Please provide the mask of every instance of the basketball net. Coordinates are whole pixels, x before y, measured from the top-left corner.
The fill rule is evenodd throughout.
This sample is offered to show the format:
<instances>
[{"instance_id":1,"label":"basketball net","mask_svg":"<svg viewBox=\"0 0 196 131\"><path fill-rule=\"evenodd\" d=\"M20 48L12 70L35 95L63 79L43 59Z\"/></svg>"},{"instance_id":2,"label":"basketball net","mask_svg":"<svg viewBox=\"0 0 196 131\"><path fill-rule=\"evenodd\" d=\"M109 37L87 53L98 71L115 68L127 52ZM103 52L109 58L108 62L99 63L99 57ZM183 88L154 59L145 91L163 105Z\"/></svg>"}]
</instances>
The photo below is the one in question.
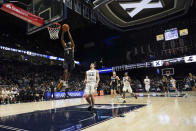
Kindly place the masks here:
<instances>
[{"instance_id":1,"label":"basketball net","mask_svg":"<svg viewBox=\"0 0 196 131\"><path fill-rule=\"evenodd\" d=\"M54 40L59 39L59 35L58 35L61 28L61 25L58 23L54 23L54 24L48 27L47 27L50 35L50 39Z\"/></svg>"},{"instance_id":2,"label":"basketball net","mask_svg":"<svg viewBox=\"0 0 196 131\"><path fill-rule=\"evenodd\" d=\"M170 75L171 74L167 73L166 76L169 77Z\"/></svg>"}]
</instances>

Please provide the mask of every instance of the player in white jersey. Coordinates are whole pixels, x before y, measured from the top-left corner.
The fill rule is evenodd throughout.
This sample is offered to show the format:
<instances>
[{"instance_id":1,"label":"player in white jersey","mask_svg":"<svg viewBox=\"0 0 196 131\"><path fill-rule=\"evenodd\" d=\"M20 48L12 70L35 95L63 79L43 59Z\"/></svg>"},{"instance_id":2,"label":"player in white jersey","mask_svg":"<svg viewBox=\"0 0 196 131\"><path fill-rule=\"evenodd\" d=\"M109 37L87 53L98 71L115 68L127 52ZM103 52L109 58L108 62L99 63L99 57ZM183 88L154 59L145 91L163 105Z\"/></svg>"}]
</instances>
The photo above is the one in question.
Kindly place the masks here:
<instances>
[{"instance_id":1,"label":"player in white jersey","mask_svg":"<svg viewBox=\"0 0 196 131\"><path fill-rule=\"evenodd\" d=\"M17 93L16 94L15 88L11 88L10 93L10 99L12 103L16 103L16 97L15 97Z\"/></svg>"},{"instance_id":2,"label":"player in white jersey","mask_svg":"<svg viewBox=\"0 0 196 131\"><path fill-rule=\"evenodd\" d=\"M150 83L150 80L147 75L146 78L144 80L145 88L149 96Z\"/></svg>"},{"instance_id":3,"label":"player in white jersey","mask_svg":"<svg viewBox=\"0 0 196 131\"><path fill-rule=\"evenodd\" d=\"M177 92L176 84L176 80L172 77L171 76L170 83L171 84L173 89Z\"/></svg>"},{"instance_id":4,"label":"player in white jersey","mask_svg":"<svg viewBox=\"0 0 196 131\"><path fill-rule=\"evenodd\" d=\"M6 87L2 90L3 102L5 105L5 100L9 101L9 98L7 88Z\"/></svg>"},{"instance_id":5,"label":"player in white jersey","mask_svg":"<svg viewBox=\"0 0 196 131\"><path fill-rule=\"evenodd\" d=\"M86 74L84 82L86 85L84 95L86 97L86 101L88 102L90 106L89 106L88 110L92 110L94 106L94 93L95 93L98 86L100 80L99 73L95 68L95 64L93 63L91 63L90 68L90 70L86 71Z\"/></svg>"},{"instance_id":6,"label":"player in white jersey","mask_svg":"<svg viewBox=\"0 0 196 131\"><path fill-rule=\"evenodd\" d=\"M135 96L136 100L137 98L137 97L132 91L131 84L130 86L131 81L130 76L129 78L127 71L124 75L123 80L123 86L124 84L123 89L123 103L126 103L125 98L126 91L128 91L131 95Z\"/></svg>"}]
</instances>

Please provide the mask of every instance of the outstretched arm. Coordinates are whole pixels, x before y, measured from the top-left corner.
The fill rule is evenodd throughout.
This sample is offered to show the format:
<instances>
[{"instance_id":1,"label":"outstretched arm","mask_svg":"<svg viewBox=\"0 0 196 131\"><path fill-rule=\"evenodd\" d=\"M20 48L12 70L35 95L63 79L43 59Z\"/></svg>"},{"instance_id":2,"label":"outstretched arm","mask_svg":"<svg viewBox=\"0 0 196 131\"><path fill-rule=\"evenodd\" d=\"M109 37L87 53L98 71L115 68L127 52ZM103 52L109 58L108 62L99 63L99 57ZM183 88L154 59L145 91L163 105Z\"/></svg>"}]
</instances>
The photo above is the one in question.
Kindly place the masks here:
<instances>
[{"instance_id":1,"label":"outstretched arm","mask_svg":"<svg viewBox=\"0 0 196 131\"><path fill-rule=\"evenodd\" d=\"M84 84L88 83L87 82L87 71L85 74L85 77Z\"/></svg>"},{"instance_id":2,"label":"outstretched arm","mask_svg":"<svg viewBox=\"0 0 196 131\"><path fill-rule=\"evenodd\" d=\"M71 42L72 49L76 48L75 47L75 44L72 38L70 31L68 29L68 35Z\"/></svg>"},{"instance_id":3,"label":"outstretched arm","mask_svg":"<svg viewBox=\"0 0 196 131\"><path fill-rule=\"evenodd\" d=\"M120 81L120 79L117 75L117 80Z\"/></svg>"},{"instance_id":4,"label":"outstretched arm","mask_svg":"<svg viewBox=\"0 0 196 131\"><path fill-rule=\"evenodd\" d=\"M120 79L117 75L117 86L120 86L120 81L119 83Z\"/></svg>"},{"instance_id":5,"label":"outstretched arm","mask_svg":"<svg viewBox=\"0 0 196 131\"><path fill-rule=\"evenodd\" d=\"M112 79L110 82L110 87L112 84Z\"/></svg>"},{"instance_id":6,"label":"outstretched arm","mask_svg":"<svg viewBox=\"0 0 196 131\"><path fill-rule=\"evenodd\" d=\"M61 44L64 49L67 45L65 41L64 40L64 36L65 32L63 31L62 30L61 39Z\"/></svg>"},{"instance_id":7,"label":"outstretched arm","mask_svg":"<svg viewBox=\"0 0 196 131\"><path fill-rule=\"evenodd\" d=\"M99 71L96 71L97 82L95 83L98 85L100 80Z\"/></svg>"},{"instance_id":8,"label":"outstretched arm","mask_svg":"<svg viewBox=\"0 0 196 131\"><path fill-rule=\"evenodd\" d=\"M128 80L131 84L131 79L132 78L128 77Z\"/></svg>"}]
</instances>

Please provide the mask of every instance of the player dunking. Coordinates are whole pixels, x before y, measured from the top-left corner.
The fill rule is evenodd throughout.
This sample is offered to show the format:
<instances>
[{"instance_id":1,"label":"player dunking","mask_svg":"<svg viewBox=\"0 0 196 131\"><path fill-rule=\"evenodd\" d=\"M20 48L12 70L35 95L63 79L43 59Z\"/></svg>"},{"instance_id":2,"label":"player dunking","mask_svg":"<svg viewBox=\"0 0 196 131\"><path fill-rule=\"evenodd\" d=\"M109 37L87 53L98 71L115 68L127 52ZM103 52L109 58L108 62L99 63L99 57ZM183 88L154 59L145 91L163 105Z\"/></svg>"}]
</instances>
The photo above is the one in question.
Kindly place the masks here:
<instances>
[{"instance_id":1,"label":"player dunking","mask_svg":"<svg viewBox=\"0 0 196 131\"><path fill-rule=\"evenodd\" d=\"M137 96L132 92L131 84L130 86L131 81L130 76L129 78L127 71L124 75L123 80L123 86L124 84L123 91L123 103L126 103L125 98L126 91L128 91L133 97L134 95L137 100Z\"/></svg>"},{"instance_id":2,"label":"player dunking","mask_svg":"<svg viewBox=\"0 0 196 131\"><path fill-rule=\"evenodd\" d=\"M90 70L86 71L85 79L84 82L86 85L85 89L85 93L84 95L86 99L86 100L89 104L90 105L88 109L88 110L92 110L94 107L94 94L96 91L96 87L97 89L100 80L99 73L95 68L95 64L93 63L91 63L90 68Z\"/></svg>"},{"instance_id":3,"label":"player dunking","mask_svg":"<svg viewBox=\"0 0 196 131\"><path fill-rule=\"evenodd\" d=\"M117 95L116 90L117 92L117 88L119 85L119 80L120 80L118 76L117 77L116 72L113 72L113 75L111 76L111 80L110 84L111 88L111 95L112 99L115 95L116 98Z\"/></svg>"},{"instance_id":4,"label":"player dunking","mask_svg":"<svg viewBox=\"0 0 196 131\"><path fill-rule=\"evenodd\" d=\"M75 44L73 40L70 32L68 28L68 36L70 40L71 41L66 43L64 39L65 32L66 31L62 30L61 41L62 46L64 49L64 61L63 65L64 71L64 78L63 85L64 85L66 89L65 88L66 95L68 91L68 83L70 76L71 71L73 70L75 66L74 59L74 54Z\"/></svg>"}]
</instances>

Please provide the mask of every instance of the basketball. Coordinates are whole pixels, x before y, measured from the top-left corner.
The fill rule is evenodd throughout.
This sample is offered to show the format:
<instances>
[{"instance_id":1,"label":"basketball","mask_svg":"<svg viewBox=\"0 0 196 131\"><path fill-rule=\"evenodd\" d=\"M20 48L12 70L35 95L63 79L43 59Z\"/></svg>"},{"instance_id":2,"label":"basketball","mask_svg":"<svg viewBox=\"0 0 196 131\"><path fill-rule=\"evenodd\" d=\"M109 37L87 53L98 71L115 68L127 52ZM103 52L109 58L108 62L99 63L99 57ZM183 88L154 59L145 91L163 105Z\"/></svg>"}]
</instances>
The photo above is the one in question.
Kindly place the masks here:
<instances>
[{"instance_id":1,"label":"basketball","mask_svg":"<svg viewBox=\"0 0 196 131\"><path fill-rule=\"evenodd\" d=\"M170 65L169 62L165 62L165 66L169 66Z\"/></svg>"},{"instance_id":2,"label":"basketball","mask_svg":"<svg viewBox=\"0 0 196 131\"><path fill-rule=\"evenodd\" d=\"M64 24L62 27L63 31L68 31L69 29L69 25L68 24Z\"/></svg>"}]
</instances>

